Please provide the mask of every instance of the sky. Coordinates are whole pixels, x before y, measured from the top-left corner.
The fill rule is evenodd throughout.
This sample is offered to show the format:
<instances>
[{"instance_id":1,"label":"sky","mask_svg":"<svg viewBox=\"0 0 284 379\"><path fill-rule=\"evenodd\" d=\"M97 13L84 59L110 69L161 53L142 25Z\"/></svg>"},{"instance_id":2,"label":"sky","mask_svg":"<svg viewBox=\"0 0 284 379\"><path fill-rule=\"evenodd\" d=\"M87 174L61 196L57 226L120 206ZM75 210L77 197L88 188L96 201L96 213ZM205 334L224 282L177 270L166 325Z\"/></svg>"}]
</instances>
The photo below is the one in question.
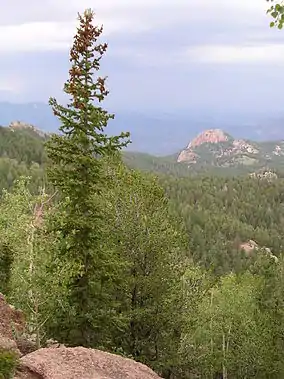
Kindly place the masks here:
<instances>
[{"instance_id":1,"label":"sky","mask_svg":"<svg viewBox=\"0 0 284 379\"><path fill-rule=\"evenodd\" d=\"M269 4L264 0L47 0L2 0L0 16L0 101L25 102L48 101L49 96L62 97L62 88L68 74L69 64L69 51L77 23L77 12L90 7L96 12L95 23L104 26L103 39L108 42L109 48L102 61L102 75L107 75L110 92L107 105L117 111L166 112L173 114L195 111L222 112L226 110L234 112L258 112L271 113L284 111L283 97L284 79L284 31L269 28L270 18L265 14Z\"/></svg>"}]
</instances>

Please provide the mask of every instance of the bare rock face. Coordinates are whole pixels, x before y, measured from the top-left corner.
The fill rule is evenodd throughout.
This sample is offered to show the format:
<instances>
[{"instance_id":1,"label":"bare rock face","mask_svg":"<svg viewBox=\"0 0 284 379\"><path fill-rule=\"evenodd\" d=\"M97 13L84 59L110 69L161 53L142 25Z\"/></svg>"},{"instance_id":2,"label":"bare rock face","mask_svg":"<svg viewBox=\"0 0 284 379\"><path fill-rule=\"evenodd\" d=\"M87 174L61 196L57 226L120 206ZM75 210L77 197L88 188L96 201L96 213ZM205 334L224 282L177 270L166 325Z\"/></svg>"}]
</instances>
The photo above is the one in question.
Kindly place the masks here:
<instances>
[{"instance_id":1,"label":"bare rock face","mask_svg":"<svg viewBox=\"0 0 284 379\"><path fill-rule=\"evenodd\" d=\"M62 347L58 348L46 348L38 350L21 358L21 366L14 379L159 379L160 377L149 368L142 364L126 358L97 350L80 347L71 348Z\"/></svg>"},{"instance_id":2,"label":"bare rock face","mask_svg":"<svg viewBox=\"0 0 284 379\"><path fill-rule=\"evenodd\" d=\"M180 153L178 157L177 162L181 162L196 163L196 161L198 157L198 155L190 150L191 149L185 149Z\"/></svg>"},{"instance_id":3,"label":"bare rock face","mask_svg":"<svg viewBox=\"0 0 284 379\"><path fill-rule=\"evenodd\" d=\"M220 129L210 129L201 133L195 138L191 141L187 147L187 149L193 148L198 146L204 143L217 143L224 142L228 140L228 136Z\"/></svg>"},{"instance_id":4,"label":"bare rock face","mask_svg":"<svg viewBox=\"0 0 284 379\"><path fill-rule=\"evenodd\" d=\"M224 142L228 141L228 136L220 129L210 129L201 133L189 143L187 147L179 154L177 161L178 162L196 163L198 156L194 151L194 147L195 148L205 143L217 143Z\"/></svg>"},{"instance_id":5,"label":"bare rock face","mask_svg":"<svg viewBox=\"0 0 284 379\"><path fill-rule=\"evenodd\" d=\"M206 162L209 159L213 165L217 163L218 166L218 159L223 158L227 158L230 166L234 160L238 163L241 163L245 165L251 164L251 160L257 159L253 157L260 153L257 143L250 143L249 141L241 139L235 139L220 129L210 129L201 133L189 143L187 147L178 156L177 162L185 162L189 164L194 164L198 162L202 162L202 158L204 154ZM204 144L213 144L213 146L208 147L206 155L206 149L202 152L197 148ZM233 158L233 161L229 160Z\"/></svg>"},{"instance_id":6,"label":"bare rock face","mask_svg":"<svg viewBox=\"0 0 284 379\"><path fill-rule=\"evenodd\" d=\"M249 240L249 241L242 243L239 247L239 249L244 251L245 253L250 254L252 251L257 250L258 250L258 244L253 240Z\"/></svg>"}]
</instances>

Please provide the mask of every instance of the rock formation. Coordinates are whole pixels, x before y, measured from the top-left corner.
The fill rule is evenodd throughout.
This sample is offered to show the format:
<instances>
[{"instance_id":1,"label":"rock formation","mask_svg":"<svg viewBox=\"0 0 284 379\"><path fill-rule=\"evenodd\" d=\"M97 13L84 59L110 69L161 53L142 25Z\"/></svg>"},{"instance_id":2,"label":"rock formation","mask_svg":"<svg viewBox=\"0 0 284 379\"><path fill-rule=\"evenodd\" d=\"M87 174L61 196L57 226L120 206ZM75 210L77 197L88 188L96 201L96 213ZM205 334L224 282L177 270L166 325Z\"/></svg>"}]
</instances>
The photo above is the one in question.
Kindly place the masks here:
<instances>
[{"instance_id":1,"label":"rock formation","mask_svg":"<svg viewBox=\"0 0 284 379\"><path fill-rule=\"evenodd\" d=\"M266 247L259 247L259 245L253 240L249 240L249 241L242 243L239 245L239 249L244 251L247 255L251 254L254 251L260 251L262 252L271 258L277 263L278 261L278 257L275 256L272 252L270 248Z\"/></svg>"},{"instance_id":2,"label":"rock formation","mask_svg":"<svg viewBox=\"0 0 284 379\"><path fill-rule=\"evenodd\" d=\"M254 172L248 175L252 178L260 179L273 180L278 178L278 175L274 172L268 169L266 170L262 170L258 172Z\"/></svg>"},{"instance_id":3,"label":"rock formation","mask_svg":"<svg viewBox=\"0 0 284 379\"><path fill-rule=\"evenodd\" d=\"M216 143L225 142L229 139L228 135L224 133L221 129L211 129L205 131L201 133L189 143L185 149L179 154L177 161L179 162L196 163L198 156L194 151L195 148L205 143Z\"/></svg>"},{"instance_id":4,"label":"rock formation","mask_svg":"<svg viewBox=\"0 0 284 379\"><path fill-rule=\"evenodd\" d=\"M181 162L196 163L197 161L198 155L190 150L191 149L184 149L179 155L177 159L177 162Z\"/></svg>"},{"instance_id":5,"label":"rock formation","mask_svg":"<svg viewBox=\"0 0 284 379\"><path fill-rule=\"evenodd\" d=\"M159 376L146 366L133 360L116 355L97 350L80 347L71 348L62 347L58 348L48 348L38 350L21 358L21 366L14 379L159 379Z\"/></svg>"},{"instance_id":6,"label":"rock formation","mask_svg":"<svg viewBox=\"0 0 284 379\"><path fill-rule=\"evenodd\" d=\"M116 355L97 350L80 347L69 348L55 343L51 343L52 347L35 350L35 346L29 346L32 344L29 340L24 338L25 326L25 319L23 313L7 303L4 296L0 293L0 350L6 350L15 352L20 359L20 365L13 379L159 379L159 376L146 366L133 360Z\"/></svg>"},{"instance_id":7,"label":"rock formation","mask_svg":"<svg viewBox=\"0 0 284 379\"><path fill-rule=\"evenodd\" d=\"M250 164L254 159L260 152L256 143L251 143L248 141L241 139L234 139L220 129L210 129L201 133L188 144L186 148L179 154L177 162L185 162L189 164L194 164L202 161L204 153L206 162L215 165L220 158L226 158L230 164L233 162L230 162L231 158L235 158L237 163ZM214 146L207 146L207 151L198 149L204 144L210 144ZM242 157L244 158L242 163ZM247 158L251 156L251 159Z\"/></svg>"},{"instance_id":8,"label":"rock formation","mask_svg":"<svg viewBox=\"0 0 284 379\"><path fill-rule=\"evenodd\" d=\"M201 133L188 144L187 149L190 149L202 145L200 144L209 143L218 143L228 141L228 136L220 129L210 129Z\"/></svg>"},{"instance_id":9,"label":"rock formation","mask_svg":"<svg viewBox=\"0 0 284 379\"><path fill-rule=\"evenodd\" d=\"M256 250L260 249L258 248L258 244L253 240L248 240L250 241L245 242L241 244L240 243L239 249L242 250L247 254L249 254L255 250Z\"/></svg>"}]
</instances>

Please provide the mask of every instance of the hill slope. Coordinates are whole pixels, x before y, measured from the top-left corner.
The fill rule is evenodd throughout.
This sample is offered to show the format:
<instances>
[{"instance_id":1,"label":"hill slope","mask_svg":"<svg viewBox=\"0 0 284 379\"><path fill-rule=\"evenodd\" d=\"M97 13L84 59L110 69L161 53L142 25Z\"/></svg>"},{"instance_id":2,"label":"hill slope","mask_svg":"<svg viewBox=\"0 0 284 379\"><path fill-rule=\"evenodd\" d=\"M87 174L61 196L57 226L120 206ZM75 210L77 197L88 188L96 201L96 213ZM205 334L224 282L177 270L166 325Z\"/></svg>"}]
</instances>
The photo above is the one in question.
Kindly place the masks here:
<instances>
[{"instance_id":1,"label":"hill slope","mask_svg":"<svg viewBox=\"0 0 284 379\"><path fill-rule=\"evenodd\" d=\"M160 181L170 200L171 211L183 219L188 233L190 249L195 261L200 263L208 269L212 269L219 274L228 273L232 271L242 271L261 252L253 251L257 245L265 251L267 249L277 256L284 251L284 238L283 234L284 220L283 192L284 180L280 179L271 181L263 180L255 180L249 177L223 178L213 176L209 177L203 175L199 177L175 178L168 176L161 176Z\"/></svg>"},{"instance_id":2,"label":"hill slope","mask_svg":"<svg viewBox=\"0 0 284 379\"><path fill-rule=\"evenodd\" d=\"M0 192L3 188L7 189L11 187L15 179L17 179L21 176L31 176L33 180L34 188L38 188L44 177L43 166L45 162L44 142L47 137L45 134L31 125L18 123L13 123L8 127L0 127Z\"/></svg>"}]
</instances>

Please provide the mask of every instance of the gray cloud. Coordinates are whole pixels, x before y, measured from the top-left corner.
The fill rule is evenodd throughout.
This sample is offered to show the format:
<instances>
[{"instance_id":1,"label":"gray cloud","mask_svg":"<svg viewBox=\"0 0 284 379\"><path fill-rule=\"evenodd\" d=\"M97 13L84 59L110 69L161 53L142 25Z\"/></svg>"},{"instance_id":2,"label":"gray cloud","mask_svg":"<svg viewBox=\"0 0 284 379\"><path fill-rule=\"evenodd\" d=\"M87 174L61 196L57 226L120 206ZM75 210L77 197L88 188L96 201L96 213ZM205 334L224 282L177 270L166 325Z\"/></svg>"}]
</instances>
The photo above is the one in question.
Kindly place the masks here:
<instances>
[{"instance_id":1,"label":"gray cloud","mask_svg":"<svg viewBox=\"0 0 284 379\"><path fill-rule=\"evenodd\" d=\"M104 37L109 43L109 50L102 64L103 73L109 75L109 85L111 92L108 104L116 109L165 110L216 109L256 110L260 107L270 110L282 108L280 91L284 84L282 77L282 69L283 59L277 62L283 43L283 32L269 29L269 19L265 13L266 2L259 0L160 0L98 0L96 4L98 13L109 32ZM1 8L0 21L0 30L11 30L11 35L3 34L0 38L1 61L0 66L0 99L26 101L47 100L49 96L61 96L61 89L68 71L68 50L74 31L74 19L76 11L93 4L93 0L45 0L44 5L38 0L21 1L11 0ZM244 56L240 62L239 48L247 45L256 47L273 46L273 59L260 62L263 58L260 54L248 63ZM188 53L193 49L213 47L210 60L206 54L201 59ZM218 52L218 47L222 47L224 53L230 52L235 54L230 61L212 59ZM25 33L17 34L20 24L26 24ZM256 54L258 50L252 50Z\"/></svg>"}]
</instances>

